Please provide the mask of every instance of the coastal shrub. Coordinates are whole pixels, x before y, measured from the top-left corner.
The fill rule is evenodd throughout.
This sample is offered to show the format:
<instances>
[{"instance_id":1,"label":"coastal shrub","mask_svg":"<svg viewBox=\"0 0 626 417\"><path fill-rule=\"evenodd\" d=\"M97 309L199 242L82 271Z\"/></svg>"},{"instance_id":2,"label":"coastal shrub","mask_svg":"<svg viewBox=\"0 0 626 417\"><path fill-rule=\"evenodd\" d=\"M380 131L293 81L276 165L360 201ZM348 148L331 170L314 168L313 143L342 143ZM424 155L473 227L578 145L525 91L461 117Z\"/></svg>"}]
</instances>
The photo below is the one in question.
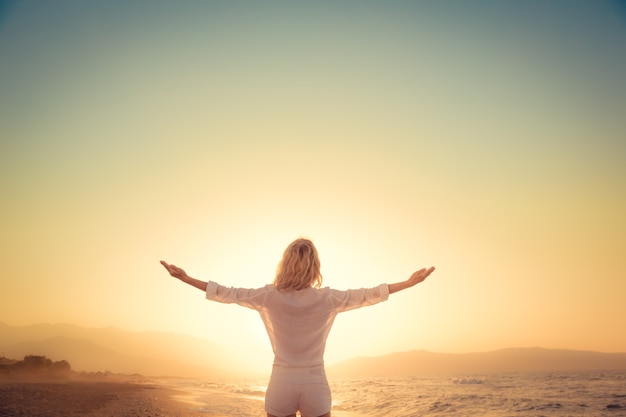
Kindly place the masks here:
<instances>
[{"instance_id":1,"label":"coastal shrub","mask_svg":"<svg viewBox=\"0 0 626 417\"><path fill-rule=\"evenodd\" d=\"M15 372L38 373L42 372L58 374L59 373L69 373L71 369L70 363L65 360L54 362L45 356L37 355L26 355L23 360L17 361L5 358L4 357L0 358L0 371L5 372Z\"/></svg>"}]
</instances>

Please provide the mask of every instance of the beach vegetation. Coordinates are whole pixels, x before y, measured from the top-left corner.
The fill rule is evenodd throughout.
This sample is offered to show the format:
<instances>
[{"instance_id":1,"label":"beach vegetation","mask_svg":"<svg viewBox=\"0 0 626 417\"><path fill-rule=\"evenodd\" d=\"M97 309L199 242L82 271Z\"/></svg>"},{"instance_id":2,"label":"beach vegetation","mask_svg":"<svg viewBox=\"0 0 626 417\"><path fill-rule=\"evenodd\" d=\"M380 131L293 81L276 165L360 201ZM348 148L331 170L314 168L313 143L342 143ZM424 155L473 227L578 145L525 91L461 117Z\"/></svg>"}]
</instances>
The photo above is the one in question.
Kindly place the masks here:
<instances>
[{"instance_id":1,"label":"beach vegetation","mask_svg":"<svg viewBox=\"0 0 626 417\"><path fill-rule=\"evenodd\" d=\"M21 360L16 360L3 357L0 357L0 372L5 373L36 373L59 374L68 374L71 370L71 365L65 360L53 361L45 356L39 355L27 355Z\"/></svg>"}]
</instances>

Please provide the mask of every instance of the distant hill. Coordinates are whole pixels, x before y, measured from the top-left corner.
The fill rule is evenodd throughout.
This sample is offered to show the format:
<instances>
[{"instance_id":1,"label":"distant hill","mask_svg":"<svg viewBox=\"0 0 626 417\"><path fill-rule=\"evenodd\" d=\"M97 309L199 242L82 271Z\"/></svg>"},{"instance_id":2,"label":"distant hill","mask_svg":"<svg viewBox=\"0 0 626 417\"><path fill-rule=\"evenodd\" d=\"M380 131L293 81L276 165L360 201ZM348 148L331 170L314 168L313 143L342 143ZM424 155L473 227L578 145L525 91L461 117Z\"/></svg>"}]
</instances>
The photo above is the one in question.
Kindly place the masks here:
<instances>
[{"instance_id":1,"label":"distant hill","mask_svg":"<svg viewBox=\"0 0 626 417\"><path fill-rule=\"evenodd\" d=\"M27 355L43 355L54 361L67 360L74 371L125 373L129 374L138 373L148 376L173 376L207 378L227 378L247 376L260 376L259 372L251 373L245 358L234 357L222 348L207 340L179 334L162 332L129 332L110 327L106 328L86 328L64 324L42 324L26 326L9 326L0 322L0 356L18 360ZM327 367L328 376L362 377L367 376L401 376L442 373L485 373L506 371L615 370L626 370L626 353L612 353L534 348L513 348L480 353L446 354L423 351L400 352L377 357L359 357Z\"/></svg>"},{"instance_id":2,"label":"distant hill","mask_svg":"<svg viewBox=\"0 0 626 417\"><path fill-rule=\"evenodd\" d=\"M413 351L397 353L376 357L359 357L328 367L327 371L330 376L360 377L371 376L407 376L420 374L513 372L522 371L615 370L626 370L626 353L606 353L583 351L536 348L512 348L488 352L457 354L447 354L424 351Z\"/></svg>"},{"instance_id":3,"label":"distant hill","mask_svg":"<svg viewBox=\"0 0 626 417\"><path fill-rule=\"evenodd\" d=\"M233 360L225 351L209 341L184 335L161 332L130 332L112 328L86 328L64 324L42 324L16 327L0 323L0 356L16 359L20 359L27 355L43 355L54 360L67 360L74 371L108 371L116 373L139 373L152 376L162 375L198 377L227 377L235 375L232 364Z\"/></svg>"}]
</instances>

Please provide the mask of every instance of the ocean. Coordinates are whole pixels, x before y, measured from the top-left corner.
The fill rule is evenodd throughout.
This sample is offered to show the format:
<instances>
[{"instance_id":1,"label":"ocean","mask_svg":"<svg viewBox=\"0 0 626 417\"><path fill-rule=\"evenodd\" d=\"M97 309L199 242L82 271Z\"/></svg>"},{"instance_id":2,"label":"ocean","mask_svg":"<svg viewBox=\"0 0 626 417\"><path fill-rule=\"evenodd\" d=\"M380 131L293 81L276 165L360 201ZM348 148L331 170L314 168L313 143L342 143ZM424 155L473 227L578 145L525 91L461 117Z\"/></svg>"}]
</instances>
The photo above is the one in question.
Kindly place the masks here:
<instances>
[{"instance_id":1,"label":"ocean","mask_svg":"<svg viewBox=\"0 0 626 417\"><path fill-rule=\"evenodd\" d=\"M579 371L575 372L539 372L444 376L424 376L388 378L329 378L333 397L332 415L336 417L404 417L431 416L538 417L542 416L567 417L579 416L610 417L626 416L626 371ZM177 386L190 394L180 398L189 401L192 408L203 413L237 417L265 417L263 402L266 381L257 380L219 381L179 380Z\"/></svg>"}]
</instances>

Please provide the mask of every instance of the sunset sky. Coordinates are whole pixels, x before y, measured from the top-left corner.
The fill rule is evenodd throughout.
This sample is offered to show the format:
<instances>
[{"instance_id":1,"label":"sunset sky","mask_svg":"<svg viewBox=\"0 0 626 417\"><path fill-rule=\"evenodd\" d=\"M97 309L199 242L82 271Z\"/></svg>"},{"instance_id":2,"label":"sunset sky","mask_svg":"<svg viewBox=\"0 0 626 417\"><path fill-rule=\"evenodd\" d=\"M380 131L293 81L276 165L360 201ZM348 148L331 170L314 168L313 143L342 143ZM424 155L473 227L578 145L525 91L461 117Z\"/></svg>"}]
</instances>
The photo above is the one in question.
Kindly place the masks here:
<instances>
[{"instance_id":1,"label":"sunset sky","mask_svg":"<svg viewBox=\"0 0 626 417\"><path fill-rule=\"evenodd\" d=\"M205 301L202 293L171 278L158 262L162 259L182 267L192 276L230 286L255 287L270 283L284 248L296 237L310 237L319 248L325 285L345 290L405 280L415 269L435 265L436 272L416 288L392 295L387 303L339 315L327 344L327 364L351 357L417 349L454 353L534 346L626 352L626 7L611 1L427 1L251 2L171 1L30 1L0 2L0 190L2 194L0 248L0 321L7 324L68 323L84 326L185 333L215 341L247 357L271 361L269 343L255 311Z\"/></svg>"}]
</instances>

